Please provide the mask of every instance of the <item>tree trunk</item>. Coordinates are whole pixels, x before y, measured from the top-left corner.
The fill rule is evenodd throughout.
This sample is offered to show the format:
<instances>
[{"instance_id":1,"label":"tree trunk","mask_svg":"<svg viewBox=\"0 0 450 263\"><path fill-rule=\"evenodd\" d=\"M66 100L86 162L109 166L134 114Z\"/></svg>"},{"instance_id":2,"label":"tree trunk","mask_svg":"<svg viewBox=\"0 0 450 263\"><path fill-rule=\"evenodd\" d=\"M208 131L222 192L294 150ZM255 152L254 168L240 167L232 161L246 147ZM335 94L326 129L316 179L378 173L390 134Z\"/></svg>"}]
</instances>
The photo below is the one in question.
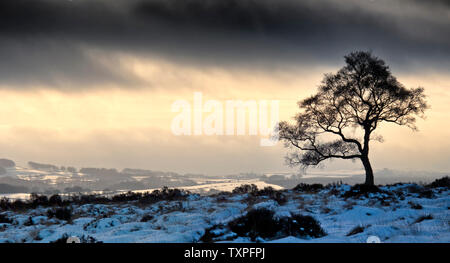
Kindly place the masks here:
<instances>
[{"instance_id":1,"label":"tree trunk","mask_svg":"<svg viewBox=\"0 0 450 263\"><path fill-rule=\"evenodd\" d=\"M374 179L373 172L368 156L363 156L361 159L362 162L365 169L366 175L365 184L368 185L374 185Z\"/></svg>"}]
</instances>

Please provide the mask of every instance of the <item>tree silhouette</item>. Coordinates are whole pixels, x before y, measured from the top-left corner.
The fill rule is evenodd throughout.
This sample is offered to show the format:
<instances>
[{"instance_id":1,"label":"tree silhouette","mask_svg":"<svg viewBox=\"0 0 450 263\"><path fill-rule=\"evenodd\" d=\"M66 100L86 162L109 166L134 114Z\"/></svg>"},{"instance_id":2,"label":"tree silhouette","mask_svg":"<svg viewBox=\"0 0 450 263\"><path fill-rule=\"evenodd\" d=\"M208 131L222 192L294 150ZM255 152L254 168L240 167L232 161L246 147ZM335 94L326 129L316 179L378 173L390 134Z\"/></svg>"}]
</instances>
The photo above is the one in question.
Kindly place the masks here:
<instances>
[{"instance_id":1,"label":"tree silhouette","mask_svg":"<svg viewBox=\"0 0 450 263\"><path fill-rule=\"evenodd\" d=\"M415 116L423 117L423 113L428 107L426 102L423 88L408 89L398 82L392 74L384 61L374 56L369 52L356 51L345 56L346 65L335 74L326 74L316 94L298 103L302 112L295 117L295 125L284 122L279 123L279 138L284 141L286 146L297 150L287 155L288 165L295 166L299 165L305 168L309 166L316 166L324 160L335 158L344 159L360 159L365 169L366 175L365 184L374 185L373 171L369 159L369 141L374 140L382 140L381 136L376 136L372 133L383 122L407 126L416 131Z\"/></svg>"}]
</instances>

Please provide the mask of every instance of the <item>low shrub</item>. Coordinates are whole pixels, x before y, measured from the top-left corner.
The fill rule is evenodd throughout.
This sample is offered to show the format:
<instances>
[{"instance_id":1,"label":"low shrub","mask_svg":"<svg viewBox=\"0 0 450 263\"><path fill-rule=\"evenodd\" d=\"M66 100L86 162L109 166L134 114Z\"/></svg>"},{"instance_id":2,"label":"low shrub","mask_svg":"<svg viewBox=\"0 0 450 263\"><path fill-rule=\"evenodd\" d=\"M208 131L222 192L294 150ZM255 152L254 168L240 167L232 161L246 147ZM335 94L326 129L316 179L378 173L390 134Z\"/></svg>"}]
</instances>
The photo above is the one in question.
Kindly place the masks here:
<instances>
[{"instance_id":1,"label":"low shrub","mask_svg":"<svg viewBox=\"0 0 450 263\"><path fill-rule=\"evenodd\" d=\"M30 195L30 199L31 205L34 209L35 208L39 206L49 206L48 199L48 197L44 195L39 195L35 193L33 193Z\"/></svg>"},{"instance_id":2,"label":"low shrub","mask_svg":"<svg viewBox=\"0 0 450 263\"><path fill-rule=\"evenodd\" d=\"M154 217L151 215L145 215L141 218L140 222L147 222L153 219Z\"/></svg>"},{"instance_id":3,"label":"low shrub","mask_svg":"<svg viewBox=\"0 0 450 263\"><path fill-rule=\"evenodd\" d=\"M286 203L288 199L287 198L283 193L279 192L275 192L274 195L269 196L269 198L273 199L274 200L280 205L282 205Z\"/></svg>"},{"instance_id":4,"label":"low shrub","mask_svg":"<svg viewBox=\"0 0 450 263\"><path fill-rule=\"evenodd\" d=\"M415 184L413 184L407 187L407 191L410 193L416 194L421 198L432 198L434 197L434 193L433 190L428 188L421 185Z\"/></svg>"},{"instance_id":5,"label":"low shrub","mask_svg":"<svg viewBox=\"0 0 450 263\"><path fill-rule=\"evenodd\" d=\"M433 188L443 187L446 188L450 188L450 178L449 176L445 176L445 177L438 179L437 179L431 183L427 185L426 186L426 187Z\"/></svg>"},{"instance_id":6,"label":"low shrub","mask_svg":"<svg viewBox=\"0 0 450 263\"><path fill-rule=\"evenodd\" d=\"M55 206L61 206L63 203L61 196L60 196L57 194L53 195L48 199L49 206L50 205Z\"/></svg>"},{"instance_id":7,"label":"low shrub","mask_svg":"<svg viewBox=\"0 0 450 263\"><path fill-rule=\"evenodd\" d=\"M257 186L253 184L244 184L242 185L237 187L231 192L234 194L249 194L249 200L251 200L255 201L257 199L254 197L266 196L273 200L274 200L279 204L281 205L286 203L287 201L287 197L280 191L276 190L272 187L266 187L260 190L258 190Z\"/></svg>"},{"instance_id":8,"label":"low shrub","mask_svg":"<svg viewBox=\"0 0 450 263\"><path fill-rule=\"evenodd\" d=\"M256 187L252 192L249 192L253 195L258 196L271 196L276 195L274 194L279 192L273 188L274 187L269 186L264 188L260 190L259 191Z\"/></svg>"},{"instance_id":9,"label":"low shrub","mask_svg":"<svg viewBox=\"0 0 450 263\"><path fill-rule=\"evenodd\" d=\"M10 199L6 198L2 198L0 201L0 208L3 210L21 210L29 208L29 203L24 202L20 200L11 201Z\"/></svg>"},{"instance_id":10,"label":"low shrub","mask_svg":"<svg viewBox=\"0 0 450 263\"><path fill-rule=\"evenodd\" d=\"M235 194L244 194L251 193L259 191L258 190L257 186L253 184L244 184L242 185L237 187L232 190L232 193Z\"/></svg>"},{"instance_id":11,"label":"low shrub","mask_svg":"<svg viewBox=\"0 0 450 263\"><path fill-rule=\"evenodd\" d=\"M92 194L88 195L80 195L72 196L69 202L66 203L69 204L79 204L79 205L95 203L98 204L103 204L108 203L112 201L110 198L103 196L95 195Z\"/></svg>"},{"instance_id":12,"label":"low shrub","mask_svg":"<svg viewBox=\"0 0 450 263\"><path fill-rule=\"evenodd\" d=\"M288 223L283 225L284 233L294 236L303 237L310 237L317 238L325 236L326 232L322 228L320 224L314 217L297 214L292 216L291 218L286 218L290 221ZM286 226L288 226L289 231L286 231Z\"/></svg>"},{"instance_id":13,"label":"low shrub","mask_svg":"<svg viewBox=\"0 0 450 263\"><path fill-rule=\"evenodd\" d=\"M229 228L239 236L248 236L254 241L256 237L269 238L274 237L281 229L279 221L274 218L274 212L270 210L262 208L264 209L255 209L251 210L244 216L238 218L232 221L228 224Z\"/></svg>"},{"instance_id":14,"label":"low shrub","mask_svg":"<svg viewBox=\"0 0 450 263\"><path fill-rule=\"evenodd\" d=\"M8 216L4 214L0 214L0 223L5 223L9 224L13 223L13 220L8 217L6 217Z\"/></svg>"},{"instance_id":15,"label":"low shrub","mask_svg":"<svg viewBox=\"0 0 450 263\"><path fill-rule=\"evenodd\" d=\"M211 227L206 229L205 228L205 232L199 240L200 241L204 243L211 243L219 240L217 239L220 238L223 233L223 228L226 226L222 225L215 225ZM228 237L229 238L232 236Z\"/></svg>"},{"instance_id":16,"label":"low shrub","mask_svg":"<svg viewBox=\"0 0 450 263\"><path fill-rule=\"evenodd\" d=\"M26 221L25 221L23 225L26 226L33 226L34 224L34 223L33 219L30 215Z\"/></svg>"},{"instance_id":17,"label":"low shrub","mask_svg":"<svg viewBox=\"0 0 450 263\"><path fill-rule=\"evenodd\" d=\"M297 215L290 217L275 218L273 211L263 208L261 209L256 209L250 210L247 214L232 221L228 225L231 231L242 237L249 237L254 241L258 237L265 238L272 238L289 236L306 237L310 237L317 238L326 235L325 231L321 227L319 222L311 216Z\"/></svg>"},{"instance_id":18,"label":"low shrub","mask_svg":"<svg viewBox=\"0 0 450 263\"><path fill-rule=\"evenodd\" d=\"M299 192L313 192L311 193L317 192L325 188L324 187L322 184L310 184L300 183L291 190L293 190Z\"/></svg>"},{"instance_id":19,"label":"low shrub","mask_svg":"<svg viewBox=\"0 0 450 263\"><path fill-rule=\"evenodd\" d=\"M53 218L54 217L60 220L70 221L72 217L72 210L68 208L58 208L54 209L50 209L47 211L47 215L49 218Z\"/></svg>"},{"instance_id":20,"label":"low shrub","mask_svg":"<svg viewBox=\"0 0 450 263\"><path fill-rule=\"evenodd\" d=\"M287 197L280 191L275 190L274 188L269 186L270 187L265 187L264 189L251 192L251 195L256 196L266 196L273 200L274 200L280 205L282 205L286 203L287 201Z\"/></svg>"},{"instance_id":21,"label":"low shrub","mask_svg":"<svg viewBox=\"0 0 450 263\"><path fill-rule=\"evenodd\" d=\"M353 186L352 185L351 189L343 194L343 197L347 198L352 197L358 197L363 196L367 197L369 193L383 193L383 191L376 186L375 185L357 184Z\"/></svg>"},{"instance_id":22,"label":"low shrub","mask_svg":"<svg viewBox=\"0 0 450 263\"><path fill-rule=\"evenodd\" d=\"M160 190L154 190L153 192L149 193L144 193L142 196L139 200L140 203L154 203L160 201L169 201L182 200L186 200L186 198L190 193L187 191L174 188L175 189L171 189L167 187L164 187Z\"/></svg>"}]
</instances>

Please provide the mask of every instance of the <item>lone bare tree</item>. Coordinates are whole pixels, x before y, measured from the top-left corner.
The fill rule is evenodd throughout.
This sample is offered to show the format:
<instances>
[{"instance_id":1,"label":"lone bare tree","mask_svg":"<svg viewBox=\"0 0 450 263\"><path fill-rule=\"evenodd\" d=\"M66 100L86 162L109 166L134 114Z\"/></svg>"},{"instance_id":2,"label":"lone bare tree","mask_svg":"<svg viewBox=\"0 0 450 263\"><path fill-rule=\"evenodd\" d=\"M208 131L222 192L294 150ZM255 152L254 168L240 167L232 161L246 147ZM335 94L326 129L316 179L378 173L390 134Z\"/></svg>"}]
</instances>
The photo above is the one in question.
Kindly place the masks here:
<instances>
[{"instance_id":1,"label":"lone bare tree","mask_svg":"<svg viewBox=\"0 0 450 263\"><path fill-rule=\"evenodd\" d=\"M372 167L369 158L369 141L374 140L382 141L381 136L376 136L372 133L383 122L407 126L416 131L415 116L423 117L424 112L428 107L426 102L423 88L408 89L398 82L392 74L384 61L374 56L369 52L358 51L345 56L346 65L335 74L326 74L316 94L297 103L302 111L295 118L295 125L284 122L279 123L279 139L285 141L286 146L297 150L287 155L288 165L295 166L299 165L305 168L309 166L316 166L324 160L335 158L346 159L360 159L365 169L366 176L365 185L374 185L374 179Z\"/></svg>"}]
</instances>

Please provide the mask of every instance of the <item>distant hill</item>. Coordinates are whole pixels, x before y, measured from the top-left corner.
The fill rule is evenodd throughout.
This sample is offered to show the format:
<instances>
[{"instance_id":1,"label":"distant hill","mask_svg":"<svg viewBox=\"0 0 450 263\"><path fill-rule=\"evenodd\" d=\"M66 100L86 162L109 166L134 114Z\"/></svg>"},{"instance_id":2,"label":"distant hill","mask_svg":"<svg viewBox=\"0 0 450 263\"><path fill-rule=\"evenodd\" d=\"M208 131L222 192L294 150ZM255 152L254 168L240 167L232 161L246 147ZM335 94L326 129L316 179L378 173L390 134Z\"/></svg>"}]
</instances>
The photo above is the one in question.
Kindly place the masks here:
<instances>
[{"instance_id":1,"label":"distant hill","mask_svg":"<svg viewBox=\"0 0 450 263\"><path fill-rule=\"evenodd\" d=\"M15 162L11 160L7 159L0 159L0 167L7 168L15 167Z\"/></svg>"}]
</instances>

